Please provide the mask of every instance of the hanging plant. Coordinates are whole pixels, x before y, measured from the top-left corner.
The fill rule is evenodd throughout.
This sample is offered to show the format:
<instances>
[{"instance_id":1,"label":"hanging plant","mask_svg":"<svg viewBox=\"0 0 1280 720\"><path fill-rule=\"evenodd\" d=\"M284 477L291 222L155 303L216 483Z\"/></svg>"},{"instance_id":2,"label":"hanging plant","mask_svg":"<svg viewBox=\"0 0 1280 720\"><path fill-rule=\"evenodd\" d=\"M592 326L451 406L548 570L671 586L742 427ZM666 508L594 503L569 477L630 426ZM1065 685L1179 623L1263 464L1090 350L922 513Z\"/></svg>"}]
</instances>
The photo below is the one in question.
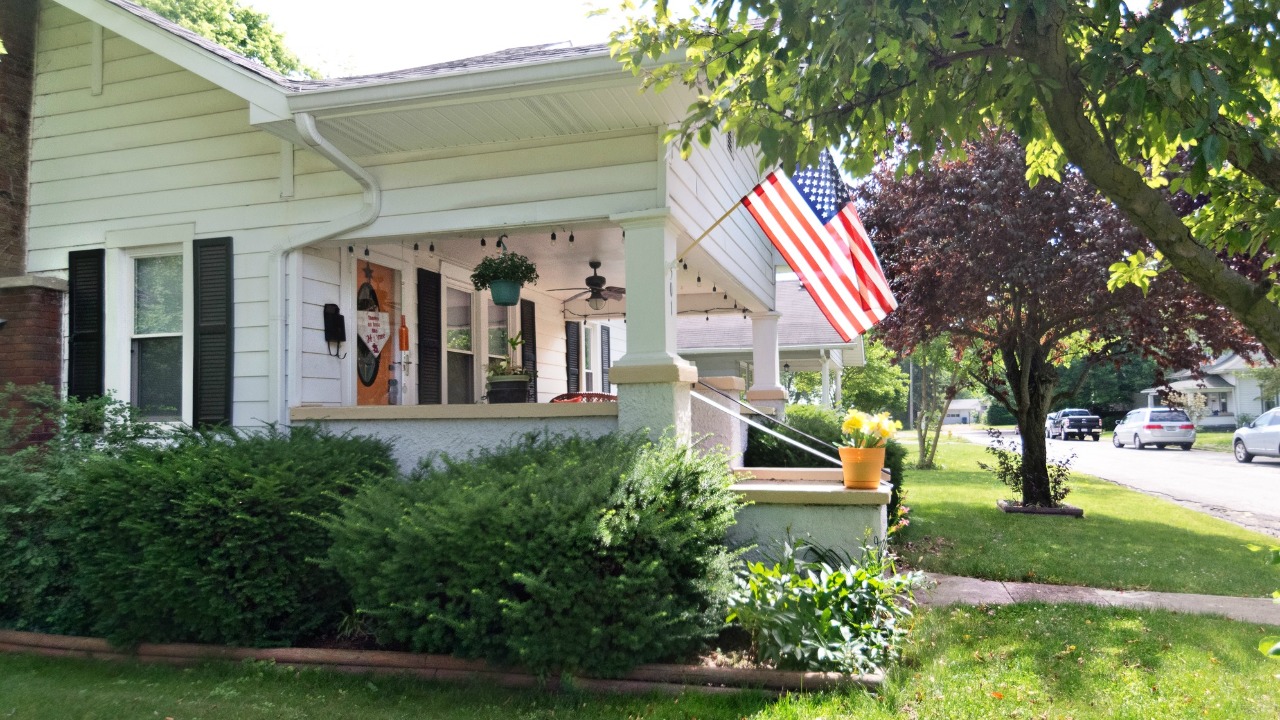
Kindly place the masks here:
<instances>
[{"instance_id":1,"label":"hanging plant","mask_svg":"<svg viewBox=\"0 0 1280 720\"><path fill-rule=\"evenodd\" d=\"M539 277L535 265L522 255L505 251L496 255L483 258L474 268L471 279L476 290L484 290L490 288L495 281L515 282L521 285L535 284Z\"/></svg>"}]
</instances>

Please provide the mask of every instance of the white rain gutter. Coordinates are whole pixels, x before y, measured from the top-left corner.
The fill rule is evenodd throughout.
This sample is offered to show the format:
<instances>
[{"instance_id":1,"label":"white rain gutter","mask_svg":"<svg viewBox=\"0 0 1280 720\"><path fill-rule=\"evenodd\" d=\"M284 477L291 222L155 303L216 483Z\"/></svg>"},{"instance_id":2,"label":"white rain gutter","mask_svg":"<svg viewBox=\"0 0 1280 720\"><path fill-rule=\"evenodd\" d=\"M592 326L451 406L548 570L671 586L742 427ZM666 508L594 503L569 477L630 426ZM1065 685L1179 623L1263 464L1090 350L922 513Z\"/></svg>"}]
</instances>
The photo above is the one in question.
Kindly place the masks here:
<instances>
[{"instance_id":1,"label":"white rain gutter","mask_svg":"<svg viewBox=\"0 0 1280 720\"><path fill-rule=\"evenodd\" d=\"M301 340L300 264L293 252L309 245L331 239L372 224L381 214L383 191L376 178L320 134L313 115L300 111L294 115L294 123L299 135L309 148L328 160L358 183L363 191L363 204L357 210L316 227L292 234L281 244L272 249L269 264L272 292L269 298L269 317L273 336L269 345L274 373L269 373L269 393L276 406L275 421L283 425L289 425L289 398L298 397L301 389L300 363L291 363L290 358L300 358ZM288 332L286 337L286 312Z\"/></svg>"}]
</instances>

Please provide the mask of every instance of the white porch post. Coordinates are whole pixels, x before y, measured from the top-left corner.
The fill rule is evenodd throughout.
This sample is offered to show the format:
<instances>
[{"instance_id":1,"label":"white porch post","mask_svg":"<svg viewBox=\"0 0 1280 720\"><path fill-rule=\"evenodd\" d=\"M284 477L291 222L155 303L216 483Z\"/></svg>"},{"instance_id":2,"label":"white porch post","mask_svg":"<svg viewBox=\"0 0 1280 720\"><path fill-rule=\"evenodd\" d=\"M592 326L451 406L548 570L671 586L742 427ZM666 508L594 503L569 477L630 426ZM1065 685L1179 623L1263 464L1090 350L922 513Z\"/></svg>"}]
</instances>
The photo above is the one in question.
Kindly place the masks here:
<instances>
[{"instance_id":1,"label":"white porch post","mask_svg":"<svg viewBox=\"0 0 1280 720\"><path fill-rule=\"evenodd\" d=\"M832 385L831 378L831 362L826 350L821 350L821 399L820 406L827 408L833 408L833 403L831 389Z\"/></svg>"},{"instance_id":2,"label":"white porch post","mask_svg":"<svg viewBox=\"0 0 1280 720\"><path fill-rule=\"evenodd\" d=\"M788 396L787 392L779 383L779 365L778 323L780 318L780 312L767 312L751 316L753 344L753 383L747 394L748 402L761 408L772 408L775 412L775 417L782 418Z\"/></svg>"},{"instance_id":3,"label":"white porch post","mask_svg":"<svg viewBox=\"0 0 1280 720\"><path fill-rule=\"evenodd\" d=\"M673 427L677 439L688 443L691 436L691 387L698 377L696 368L677 354L676 329L676 232L670 224L669 211L662 209L612 217L625 230L624 255L627 290L627 353L610 368L610 381L618 386L618 426L622 432L646 430L655 438Z\"/></svg>"}]
</instances>

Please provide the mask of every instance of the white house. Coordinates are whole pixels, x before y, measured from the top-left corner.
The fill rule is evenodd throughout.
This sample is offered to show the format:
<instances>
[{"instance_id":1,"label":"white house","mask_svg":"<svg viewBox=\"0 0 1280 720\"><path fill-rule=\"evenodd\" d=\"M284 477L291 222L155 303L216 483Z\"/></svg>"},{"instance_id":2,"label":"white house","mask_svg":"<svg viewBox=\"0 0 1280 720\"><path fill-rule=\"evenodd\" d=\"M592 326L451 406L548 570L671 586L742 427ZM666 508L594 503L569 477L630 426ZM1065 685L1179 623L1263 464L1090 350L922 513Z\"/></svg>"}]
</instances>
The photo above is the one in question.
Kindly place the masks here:
<instances>
[{"instance_id":1,"label":"white house","mask_svg":"<svg viewBox=\"0 0 1280 720\"><path fill-rule=\"evenodd\" d=\"M1208 415L1199 422L1203 426L1222 426L1233 427L1241 423L1240 418L1251 419L1276 406L1278 398L1263 395L1255 371L1268 365L1261 357L1246 358L1234 353L1228 353L1199 368L1198 374L1183 370L1168 377L1170 388L1183 394L1202 394L1206 400ZM1162 388L1150 388L1142 391L1146 397L1148 406L1159 404L1158 393Z\"/></svg>"},{"instance_id":2,"label":"white house","mask_svg":"<svg viewBox=\"0 0 1280 720\"><path fill-rule=\"evenodd\" d=\"M156 419L241 426L323 419L336 424L436 424L430 445L459 449L531 424L567 429L666 428L689 434L690 385L698 371L676 349L677 314L748 316L752 331L753 399L776 403L786 396L778 381L776 254L745 212L737 213L686 254L686 247L760 180L756 154L722 137L683 160L660 140L665 128L680 117L690 97L678 90L650 94L601 47L537 46L374 76L312 81L279 76L123 0L41 0L38 7L26 273L68 283L65 384L73 396L108 392L133 401ZM500 307L470 286L470 269L499 242L535 262L541 277L514 308ZM488 358L506 351L501 339L519 332L525 340L522 361L537 368L536 404L481 406ZM562 393L595 388L617 390L618 404L553 405L545 402ZM595 308L578 294L593 271L626 292ZM343 327L346 343L326 342L326 318ZM408 330L408 346L398 344L401 325Z\"/></svg>"},{"instance_id":3,"label":"white house","mask_svg":"<svg viewBox=\"0 0 1280 720\"><path fill-rule=\"evenodd\" d=\"M952 400L948 407L946 415L943 420L943 425L954 424L970 424L980 422L987 408L985 402L979 398L960 398Z\"/></svg>"}]
</instances>

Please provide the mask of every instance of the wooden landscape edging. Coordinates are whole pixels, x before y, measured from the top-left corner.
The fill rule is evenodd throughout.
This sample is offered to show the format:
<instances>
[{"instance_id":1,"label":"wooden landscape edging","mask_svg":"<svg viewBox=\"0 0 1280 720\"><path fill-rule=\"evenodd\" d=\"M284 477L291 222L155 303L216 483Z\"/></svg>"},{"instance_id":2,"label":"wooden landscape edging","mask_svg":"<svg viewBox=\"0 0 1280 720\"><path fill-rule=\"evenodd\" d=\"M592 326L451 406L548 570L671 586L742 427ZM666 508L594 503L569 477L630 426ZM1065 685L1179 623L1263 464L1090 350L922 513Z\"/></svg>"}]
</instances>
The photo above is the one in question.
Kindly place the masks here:
<instances>
[{"instance_id":1,"label":"wooden landscape edging","mask_svg":"<svg viewBox=\"0 0 1280 720\"><path fill-rule=\"evenodd\" d=\"M754 688L774 692L826 690L842 686L855 685L876 689L884 682L882 672L855 676L833 673L727 668L666 664L641 665L619 679L574 678L563 683L557 676L542 679L530 674L454 657L403 652L299 648L271 648L261 649L193 644L141 644L131 651L111 646L105 639L0 630L0 652L181 665L191 665L209 661L271 661L288 666L319 668L348 673L404 674L437 681L478 681L508 687L544 687L553 690L568 686L591 691L619 693L680 692L731 693Z\"/></svg>"}]
</instances>

